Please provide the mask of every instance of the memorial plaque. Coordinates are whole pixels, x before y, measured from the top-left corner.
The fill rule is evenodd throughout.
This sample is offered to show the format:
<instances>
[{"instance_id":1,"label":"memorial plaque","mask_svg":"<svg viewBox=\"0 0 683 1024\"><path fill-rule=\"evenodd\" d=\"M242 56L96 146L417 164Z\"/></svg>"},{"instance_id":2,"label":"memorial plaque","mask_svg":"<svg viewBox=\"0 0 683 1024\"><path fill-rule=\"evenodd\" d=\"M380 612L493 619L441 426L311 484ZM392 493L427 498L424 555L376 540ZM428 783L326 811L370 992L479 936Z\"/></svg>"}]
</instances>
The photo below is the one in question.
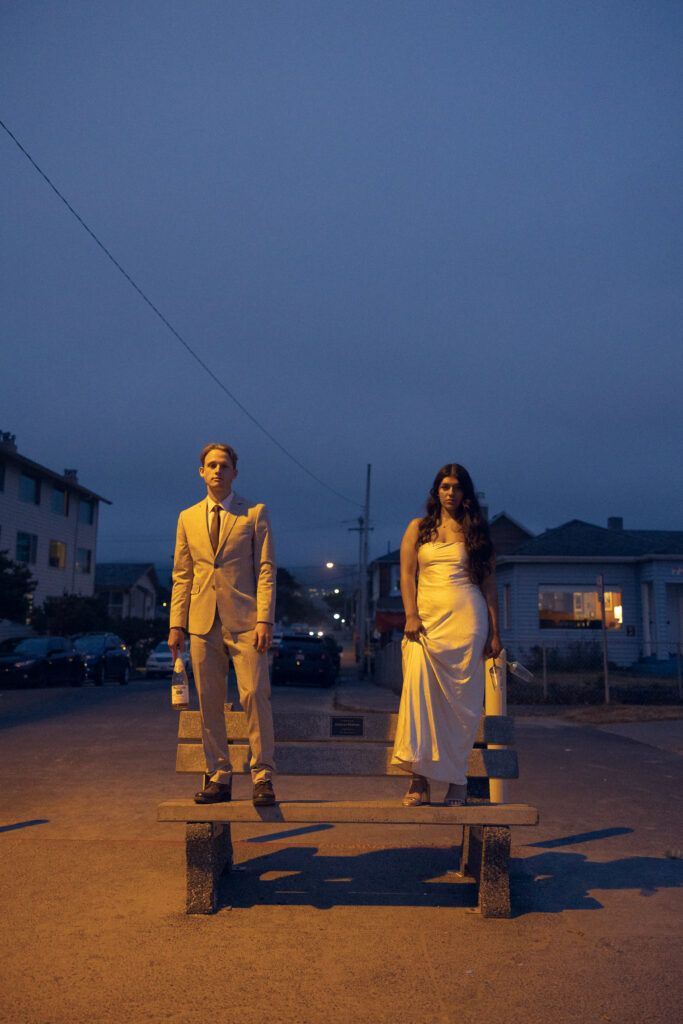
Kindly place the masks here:
<instances>
[{"instance_id":1,"label":"memorial plaque","mask_svg":"<svg viewBox=\"0 0 683 1024\"><path fill-rule=\"evenodd\" d=\"M338 736L361 737L364 735L364 720L362 716L331 716L330 723L330 737Z\"/></svg>"}]
</instances>

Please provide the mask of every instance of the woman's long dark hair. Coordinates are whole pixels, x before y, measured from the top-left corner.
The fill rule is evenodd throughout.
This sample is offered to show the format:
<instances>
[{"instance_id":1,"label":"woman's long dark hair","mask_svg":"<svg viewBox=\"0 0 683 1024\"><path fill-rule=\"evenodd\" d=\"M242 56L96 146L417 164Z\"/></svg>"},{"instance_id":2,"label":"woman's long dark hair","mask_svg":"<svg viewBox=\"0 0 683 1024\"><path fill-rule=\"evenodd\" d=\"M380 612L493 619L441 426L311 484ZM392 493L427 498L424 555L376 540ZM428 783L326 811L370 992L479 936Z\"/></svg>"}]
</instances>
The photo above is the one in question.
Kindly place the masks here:
<instances>
[{"instance_id":1,"label":"woman's long dark hair","mask_svg":"<svg viewBox=\"0 0 683 1024\"><path fill-rule=\"evenodd\" d=\"M487 522L481 510L470 475L462 465L453 463L444 465L436 475L426 503L426 515L419 521L417 547L433 540L437 535L437 529L441 521L441 505L438 493L441 482L447 477L455 477L464 494L461 504L454 514L454 518L462 528L468 557L468 567L472 582L480 584L491 571L493 548Z\"/></svg>"}]
</instances>

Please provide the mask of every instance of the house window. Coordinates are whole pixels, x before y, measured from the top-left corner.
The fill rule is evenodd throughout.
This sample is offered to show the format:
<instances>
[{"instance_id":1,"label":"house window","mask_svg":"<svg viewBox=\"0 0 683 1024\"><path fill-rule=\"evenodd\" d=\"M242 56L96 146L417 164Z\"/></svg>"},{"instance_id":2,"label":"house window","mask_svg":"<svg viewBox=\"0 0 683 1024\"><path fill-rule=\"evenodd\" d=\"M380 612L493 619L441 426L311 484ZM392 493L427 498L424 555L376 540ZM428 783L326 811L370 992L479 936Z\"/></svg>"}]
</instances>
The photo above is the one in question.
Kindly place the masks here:
<instances>
[{"instance_id":1,"label":"house window","mask_svg":"<svg viewBox=\"0 0 683 1024\"><path fill-rule=\"evenodd\" d=\"M58 486L53 486L51 508L53 513L63 516L68 516L68 495L66 489Z\"/></svg>"},{"instance_id":2,"label":"house window","mask_svg":"<svg viewBox=\"0 0 683 1024\"><path fill-rule=\"evenodd\" d=\"M504 584L502 590L503 590L502 601L503 621L502 626L504 630L509 630L511 627L511 584Z\"/></svg>"},{"instance_id":3,"label":"house window","mask_svg":"<svg viewBox=\"0 0 683 1024\"><path fill-rule=\"evenodd\" d=\"M17 532L16 557L16 561L33 564L36 562L37 548L37 543L38 539L37 535L23 532Z\"/></svg>"},{"instance_id":4,"label":"house window","mask_svg":"<svg viewBox=\"0 0 683 1024\"><path fill-rule=\"evenodd\" d=\"M49 550L49 565L54 568L64 569L66 566L66 543L59 541L50 541Z\"/></svg>"},{"instance_id":5,"label":"house window","mask_svg":"<svg viewBox=\"0 0 683 1024\"><path fill-rule=\"evenodd\" d=\"M599 592L593 587L551 585L539 587L539 628L544 629L602 629L602 611ZM605 622L607 629L618 630L622 628L623 614L620 588L605 589Z\"/></svg>"},{"instance_id":6,"label":"house window","mask_svg":"<svg viewBox=\"0 0 683 1024\"><path fill-rule=\"evenodd\" d=\"M93 502L84 500L80 500L79 505L79 514L78 519L80 523L88 524L92 524L94 520L94 511Z\"/></svg>"},{"instance_id":7,"label":"house window","mask_svg":"<svg viewBox=\"0 0 683 1024\"><path fill-rule=\"evenodd\" d=\"M122 617L123 607L123 591L111 591L109 594L109 598L108 602L110 615L114 617Z\"/></svg>"},{"instance_id":8,"label":"house window","mask_svg":"<svg viewBox=\"0 0 683 1024\"><path fill-rule=\"evenodd\" d=\"M22 472L20 476L19 493L19 499L24 502L40 505L40 482L38 478L29 474Z\"/></svg>"},{"instance_id":9,"label":"house window","mask_svg":"<svg viewBox=\"0 0 683 1024\"><path fill-rule=\"evenodd\" d=\"M90 549L76 548L76 571L83 573L91 573L91 553Z\"/></svg>"}]
</instances>

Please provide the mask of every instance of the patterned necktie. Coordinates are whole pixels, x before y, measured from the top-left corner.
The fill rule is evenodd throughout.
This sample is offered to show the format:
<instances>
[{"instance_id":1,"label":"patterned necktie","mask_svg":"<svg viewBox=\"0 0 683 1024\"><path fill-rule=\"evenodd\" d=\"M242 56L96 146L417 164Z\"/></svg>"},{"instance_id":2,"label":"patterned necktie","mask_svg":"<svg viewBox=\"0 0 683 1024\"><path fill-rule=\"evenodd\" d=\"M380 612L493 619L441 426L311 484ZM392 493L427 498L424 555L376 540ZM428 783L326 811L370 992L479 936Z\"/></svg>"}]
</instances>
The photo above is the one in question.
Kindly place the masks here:
<instances>
[{"instance_id":1,"label":"patterned necktie","mask_svg":"<svg viewBox=\"0 0 683 1024\"><path fill-rule=\"evenodd\" d=\"M221 505L217 504L214 505L212 510L213 516L210 526L210 537L214 553L217 551L219 541L220 527L220 515Z\"/></svg>"}]
</instances>

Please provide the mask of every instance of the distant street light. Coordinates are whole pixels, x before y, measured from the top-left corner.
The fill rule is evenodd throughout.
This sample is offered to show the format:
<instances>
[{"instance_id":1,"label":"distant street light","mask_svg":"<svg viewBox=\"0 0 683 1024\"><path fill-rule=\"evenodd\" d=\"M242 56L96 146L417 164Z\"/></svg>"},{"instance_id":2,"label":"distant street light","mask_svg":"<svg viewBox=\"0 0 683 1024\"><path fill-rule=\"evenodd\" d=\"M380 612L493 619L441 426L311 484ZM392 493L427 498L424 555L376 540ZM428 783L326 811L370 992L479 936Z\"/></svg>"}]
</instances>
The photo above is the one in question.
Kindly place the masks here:
<instances>
[{"instance_id":1,"label":"distant street light","mask_svg":"<svg viewBox=\"0 0 683 1024\"><path fill-rule=\"evenodd\" d=\"M325 563L326 568L331 569L335 568L335 563L331 561L329 561Z\"/></svg>"}]
</instances>

